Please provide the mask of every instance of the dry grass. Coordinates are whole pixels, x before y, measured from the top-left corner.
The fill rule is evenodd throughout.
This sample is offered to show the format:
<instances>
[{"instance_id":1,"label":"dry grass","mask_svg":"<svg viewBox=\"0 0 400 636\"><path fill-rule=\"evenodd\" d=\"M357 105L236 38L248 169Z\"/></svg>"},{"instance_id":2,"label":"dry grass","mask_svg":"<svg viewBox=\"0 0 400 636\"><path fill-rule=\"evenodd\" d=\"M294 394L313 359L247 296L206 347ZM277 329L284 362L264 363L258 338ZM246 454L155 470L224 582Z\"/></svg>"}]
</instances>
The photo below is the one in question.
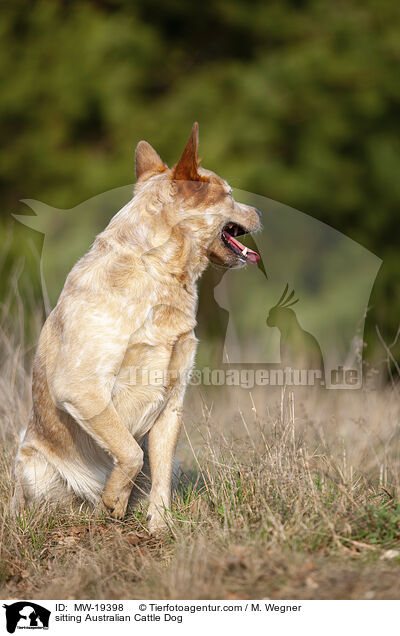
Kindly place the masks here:
<instances>
[{"instance_id":1,"label":"dry grass","mask_svg":"<svg viewBox=\"0 0 400 636\"><path fill-rule=\"evenodd\" d=\"M83 506L68 510L42 506L15 517L8 514L12 485L12 464L19 430L26 424L30 407L29 378L23 363L26 358L22 340L16 335L14 339L2 329L0 338L0 408L2 445L0 483L1 533L0 594L2 598L60 599L69 598L105 598L204 599L227 598L400 598L400 521L399 486L400 430L399 406L394 391L345 393L332 391L294 394L287 390L280 394L239 391L226 396L223 388L205 397L192 393L179 453L188 478L174 498L172 527L161 538L150 538L145 527L145 505L132 512L124 522L115 522Z\"/></svg>"}]
</instances>

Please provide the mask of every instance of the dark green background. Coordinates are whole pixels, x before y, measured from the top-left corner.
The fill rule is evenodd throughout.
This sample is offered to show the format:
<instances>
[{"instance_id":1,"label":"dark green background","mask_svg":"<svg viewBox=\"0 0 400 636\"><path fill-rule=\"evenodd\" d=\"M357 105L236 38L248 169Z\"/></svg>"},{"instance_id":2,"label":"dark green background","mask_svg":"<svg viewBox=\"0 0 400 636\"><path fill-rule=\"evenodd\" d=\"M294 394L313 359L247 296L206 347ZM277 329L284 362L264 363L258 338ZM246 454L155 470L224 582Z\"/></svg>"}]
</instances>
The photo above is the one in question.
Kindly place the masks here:
<instances>
[{"instance_id":1,"label":"dark green background","mask_svg":"<svg viewBox=\"0 0 400 636\"><path fill-rule=\"evenodd\" d=\"M381 257L384 261L374 288L367 326L368 349L380 353L374 336L377 323L389 343L393 340L399 323L400 298L398 236L400 197L400 4L395 0L245 2L241 0L213 0L206 2L159 0L76 2L15 0L0 7L0 143L0 228L2 244L1 296L8 296L10 276L20 266L19 287L23 299L40 294L37 263L32 248L32 234L40 250L40 236L11 220L10 212L29 212L19 201L29 196L59 208L71 208L97 193L133 182L133 150L139 138L150 140L167 163L176 162L195 119L200 123L200 149L205 165L228 179L231 185L281 201L330 224Z\"/></svg>"}]
</instances>

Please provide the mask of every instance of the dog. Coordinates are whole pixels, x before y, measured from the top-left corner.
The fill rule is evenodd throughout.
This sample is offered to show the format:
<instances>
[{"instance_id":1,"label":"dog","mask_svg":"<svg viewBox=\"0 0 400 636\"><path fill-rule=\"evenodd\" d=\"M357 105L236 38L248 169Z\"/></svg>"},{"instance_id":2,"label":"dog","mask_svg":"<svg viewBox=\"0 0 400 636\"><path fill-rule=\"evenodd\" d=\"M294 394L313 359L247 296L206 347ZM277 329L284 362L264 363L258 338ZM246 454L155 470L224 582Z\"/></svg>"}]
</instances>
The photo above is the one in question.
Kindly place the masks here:
<instances>
[{"instance_id":1,"label":"dog","mask_svg":"<svg viewBox=\"0 0 400 636\"><path fill-rule=\"evenodd\" d=\"M70 271L56 306L47 319L41 332L33 367L32 385L33 407L28 426L22 435L16 458L14 508L39 500L61 501L69 494L99 505L115 518L124 518L134 483L143 466L142 441L147 434L151 481L147 519L150 532L156 532L166 524L171 504L171 479L188 375L193 366L197 342L195 335L198 279L210 261L221 267L230 268L260 261L258 254L240 243L237 236L259 230L260 214L255 208L236 202L226 181L200 165L198 154L198 126L196 122L178 164L169 169L149 143L140 140L135 152L136 180L133 199L113 217L104 231L97 236L91 248ZM161 375L163 382L143 382L143 370ZM142 380L132 379L132 370L142 371Z\"/></svg>"}]
</instances>

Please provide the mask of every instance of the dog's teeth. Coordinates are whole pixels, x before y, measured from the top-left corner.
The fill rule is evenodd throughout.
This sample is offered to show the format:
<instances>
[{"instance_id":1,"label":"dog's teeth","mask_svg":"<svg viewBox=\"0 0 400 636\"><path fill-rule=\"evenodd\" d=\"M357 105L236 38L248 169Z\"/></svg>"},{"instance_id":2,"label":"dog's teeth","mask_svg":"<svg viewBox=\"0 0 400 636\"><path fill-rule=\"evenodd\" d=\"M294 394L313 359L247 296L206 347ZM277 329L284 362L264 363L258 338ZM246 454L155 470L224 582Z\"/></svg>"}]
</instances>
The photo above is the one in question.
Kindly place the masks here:
<instances>
[{"instance_id":1,"label":"dog's teeth","mask_svg":"<svg viewBox=\"0 0 400 636\"><path fill-rule=\"evenodd\" d=\"M235 226L234 231L234 236L236 237L238 234L238 228L239 227Z\"/></svg>"},{"instance_id":2,"label":"dog's teeth","mask_svg":"<svg viewBox=\"0 0 400 636\"><path fill-rule=\"evenodd\" d=\"M242 253L243 256L246 256L248 251L248 249L249 248L245 247L244 248L241 253Z\"/></svg>"}]
</instances>

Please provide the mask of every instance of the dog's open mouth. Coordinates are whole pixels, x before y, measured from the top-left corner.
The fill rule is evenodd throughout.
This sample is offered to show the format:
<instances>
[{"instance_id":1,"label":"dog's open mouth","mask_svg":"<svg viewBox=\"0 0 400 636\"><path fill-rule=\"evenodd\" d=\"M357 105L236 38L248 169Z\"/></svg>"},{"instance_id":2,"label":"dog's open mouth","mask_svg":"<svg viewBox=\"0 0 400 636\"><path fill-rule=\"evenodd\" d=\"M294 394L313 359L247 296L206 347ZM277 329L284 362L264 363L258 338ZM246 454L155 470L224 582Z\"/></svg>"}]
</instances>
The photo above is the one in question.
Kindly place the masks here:
<instances>
[{"instance_id":1,"label":"dog's open mouth","mask_svg":"<svg viewBox=\"0 0 400 636\"><path fill-rule=\"evenodd\" d=\"M260 261L260 257L258 253L245 246L237 240L237 236L248 234L248 232L242 227L234 223L229 223L223 228L222 237L223 242L244 261L249 263L256 264Z\"/></svg>"}]
</instances>

